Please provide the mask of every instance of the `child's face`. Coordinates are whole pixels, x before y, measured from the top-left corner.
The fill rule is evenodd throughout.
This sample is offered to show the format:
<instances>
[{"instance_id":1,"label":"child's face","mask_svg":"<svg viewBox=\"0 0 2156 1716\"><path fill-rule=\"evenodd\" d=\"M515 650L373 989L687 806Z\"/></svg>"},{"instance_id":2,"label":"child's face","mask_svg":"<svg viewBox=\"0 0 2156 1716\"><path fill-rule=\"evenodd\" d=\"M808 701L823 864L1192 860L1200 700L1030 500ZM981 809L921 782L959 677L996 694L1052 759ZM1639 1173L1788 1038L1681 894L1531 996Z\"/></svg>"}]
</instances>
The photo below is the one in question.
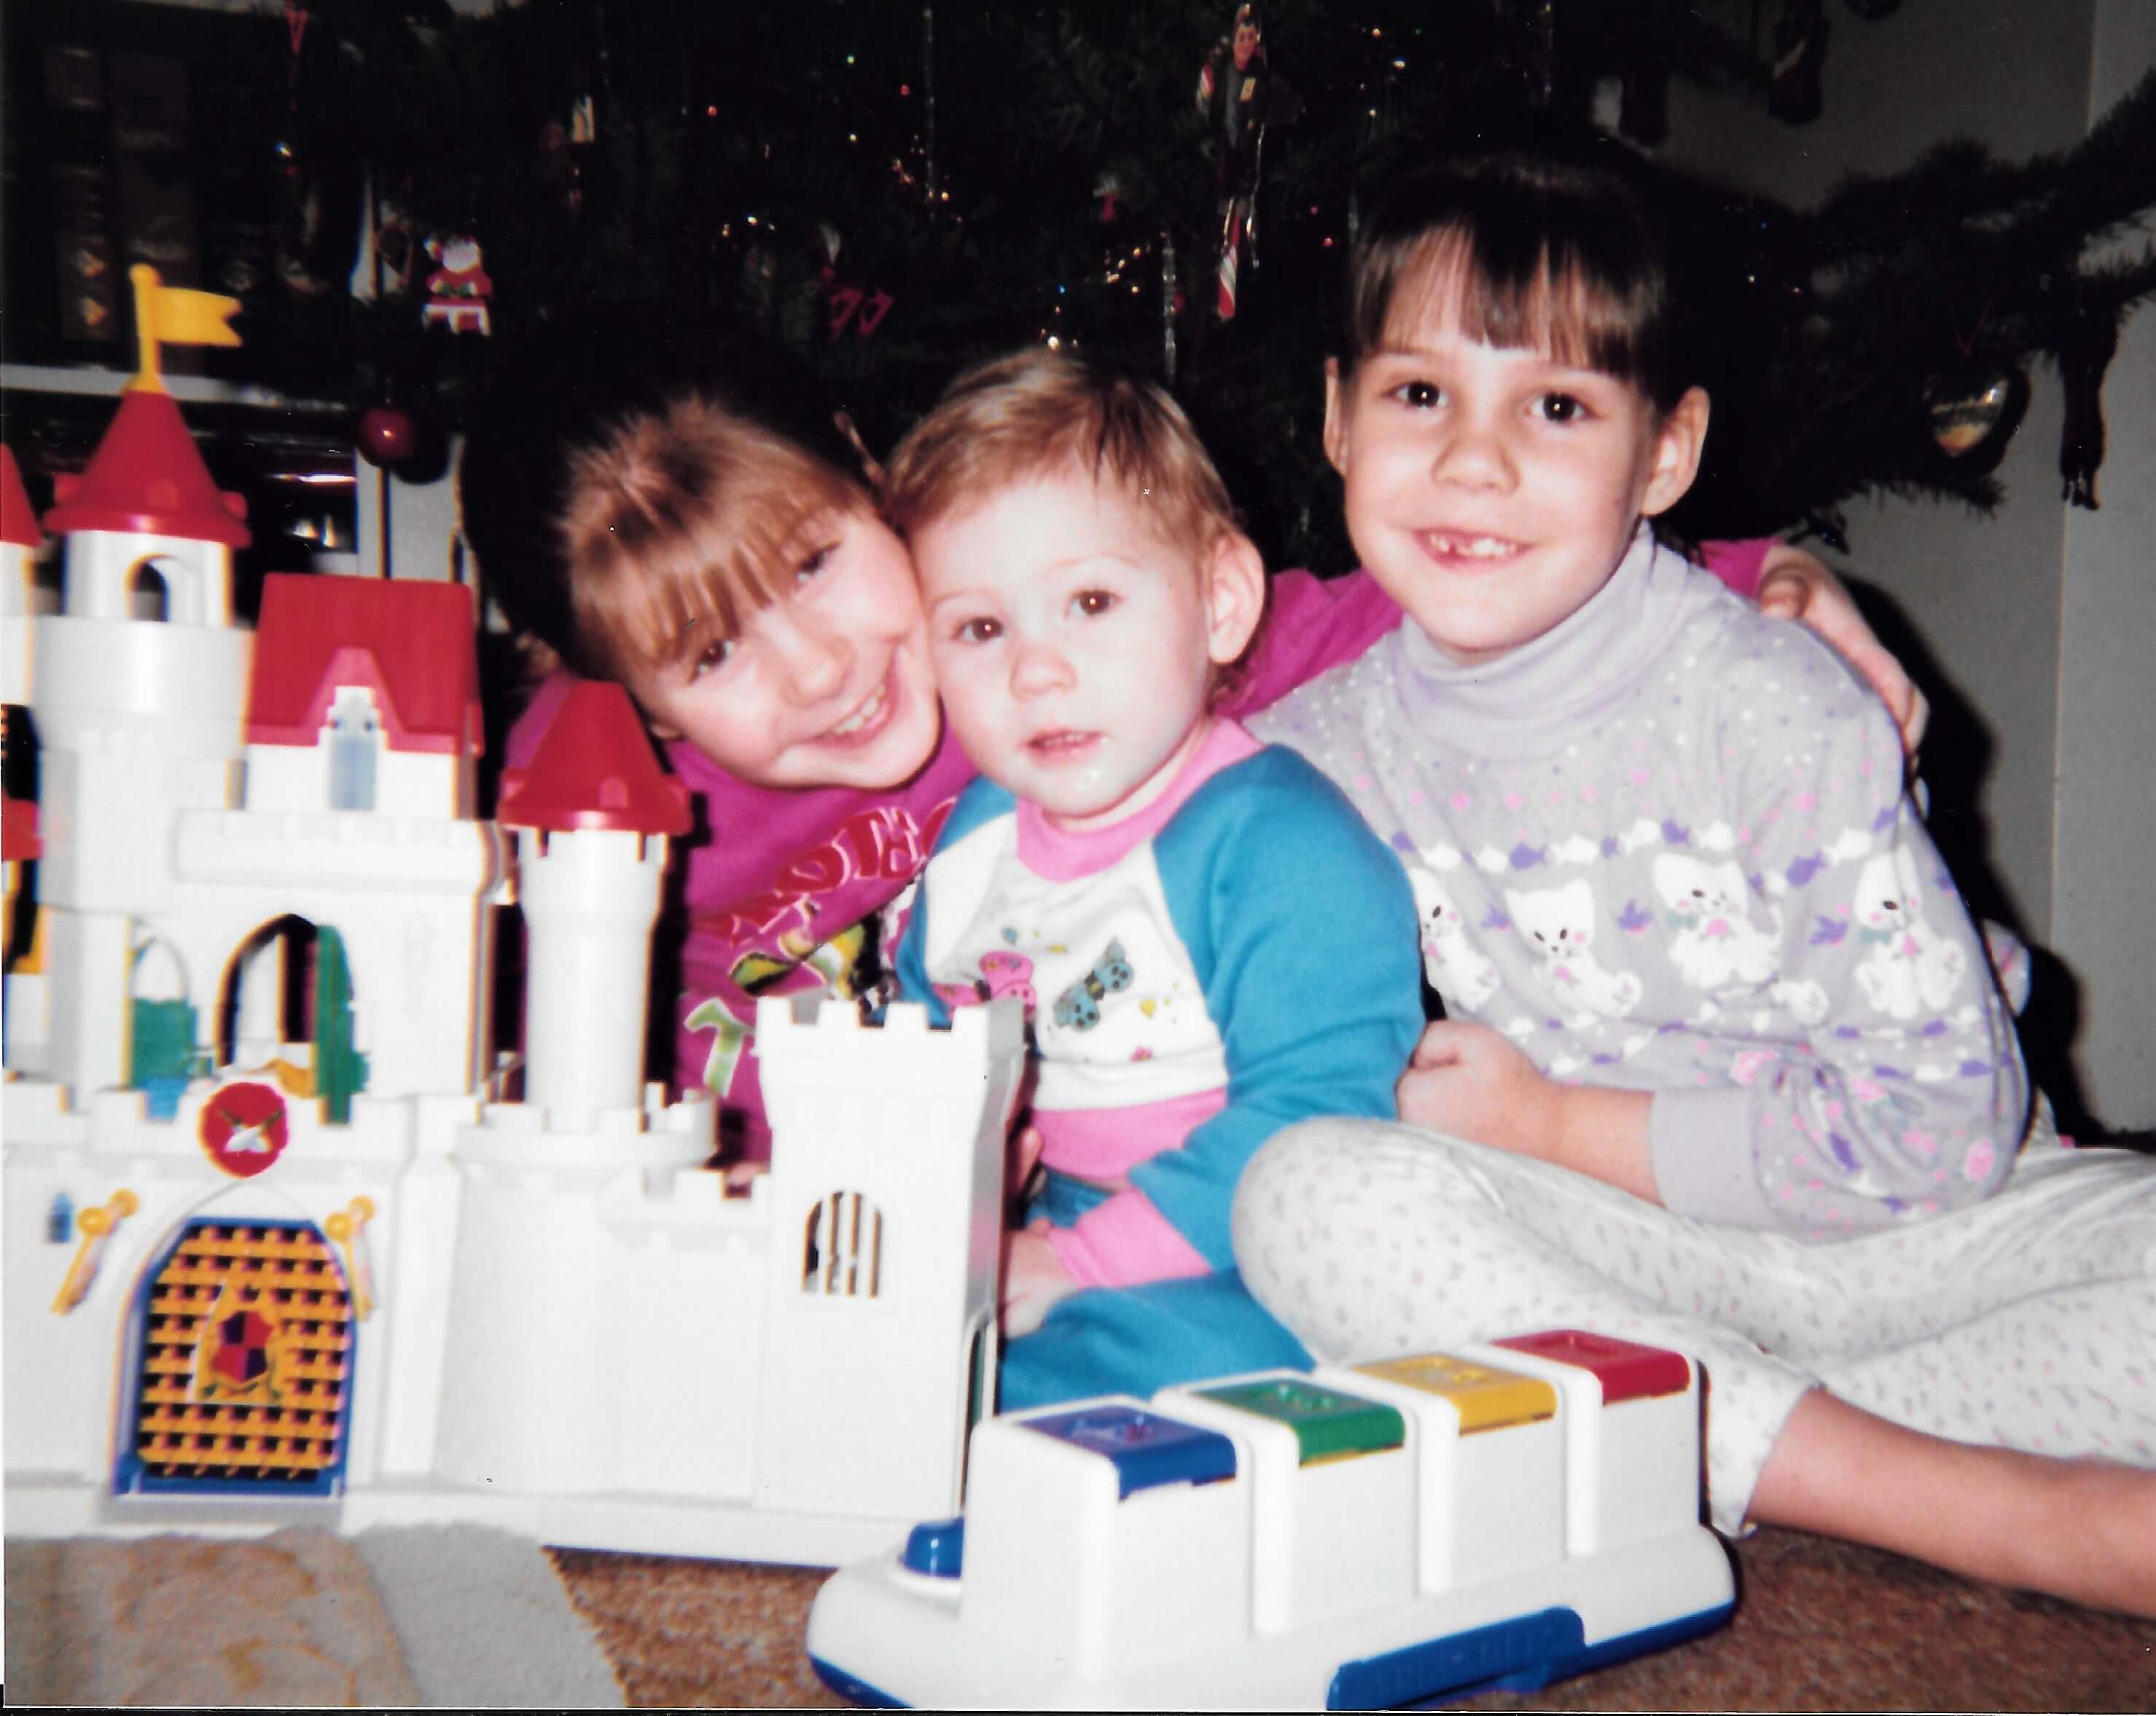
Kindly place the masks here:
<instances>
[{"instance_id":1,"label":"child's face","mask_svg":"<svg viewBox=\"0 0 2156 1716\"><path fill-rule=\"evenodd\" d=\"M941 725L921 607L906 546L894 533L865 510L830 514L814 525L790 598L751 612L737 638L691 639L680 660L631 674L629 687L662 739L685 739L737 779L783 788L839 785L871 791L896 786L919 770L934 751Z\"/></svg>"},{"instance_id":2,"label":"child's face","mask_svg":"<svg viewBox=\"0 0 2156 1716\"><path fill-rule=\"evenodd\" d=\"M1057 825L1078 831L1120 820L1157 797L1202 736L1214 664L1235 660L1255 629L1263 605L1263 566L1248 539L1230 533L1210 550L1166 543L1119 494L1078 472L1018 485L916 533L913 544L937 677L955 735L981 773L1042 808Z\"/></svg>"},{"instance_id":3,"label":"child's face","mask_svg":"<svg viewBox=\"0 0 2156 1716\"><path fill-rule=\"evenodd\" d=\"M1569 367L1533 349L1500 348L1463 337L1449 308L1440 313L1394 317L1383 348L1368 354L1344 382L1327 366L1327 453L1345 481L1347 525L1358 553L1378 581L1449 657L1466 663L1491 658L1532 642L1568 617L1604 586L1627 548L1640 519L1670 507L1691 484L1706 427L1707 396L1695 389L1664 419L1634 385L1596 371Z\"/></svg>"}]
</instances>

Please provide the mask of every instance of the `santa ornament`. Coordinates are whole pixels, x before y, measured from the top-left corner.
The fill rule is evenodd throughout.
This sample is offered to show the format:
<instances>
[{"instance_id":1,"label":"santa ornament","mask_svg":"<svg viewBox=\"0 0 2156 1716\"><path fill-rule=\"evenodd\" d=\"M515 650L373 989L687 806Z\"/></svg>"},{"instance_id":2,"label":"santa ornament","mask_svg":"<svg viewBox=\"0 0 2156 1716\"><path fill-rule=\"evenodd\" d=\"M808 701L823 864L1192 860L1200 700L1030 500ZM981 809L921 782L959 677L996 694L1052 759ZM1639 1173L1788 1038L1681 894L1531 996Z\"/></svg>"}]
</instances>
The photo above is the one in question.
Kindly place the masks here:
<instances>
[{"instance_id":1,"label":"santa ornament","mask_svg":"<svg viewBox=\"0 0 2156 1716\"><path fill-rule=\"evenodd\" d=\"M489 303L493 284L484 269L479 243L467 235L446 239L431 238L426 244L427 254L439 264L425 281L429 299L422 315L425 326L444 325L450 333L491 334Z\"/></svg>"}]
</instances>

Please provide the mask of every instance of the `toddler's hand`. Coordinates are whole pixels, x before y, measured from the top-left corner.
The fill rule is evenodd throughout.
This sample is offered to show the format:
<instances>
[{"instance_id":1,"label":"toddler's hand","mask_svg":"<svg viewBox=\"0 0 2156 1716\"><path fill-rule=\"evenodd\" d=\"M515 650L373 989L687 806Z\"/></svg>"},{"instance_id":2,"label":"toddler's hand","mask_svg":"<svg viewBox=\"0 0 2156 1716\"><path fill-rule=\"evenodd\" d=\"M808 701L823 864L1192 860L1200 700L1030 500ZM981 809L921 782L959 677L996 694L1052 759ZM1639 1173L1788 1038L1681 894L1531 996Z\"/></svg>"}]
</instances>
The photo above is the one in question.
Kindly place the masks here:
<instances>
[{"instance_id":1,"label":"toddler's hand","mask_svg":"<svg viewBox=\"0 0 2156 1716\"><path fill-rule=\"evenodd\" d=\"M1768 554L1756 600L1761 613L1802 622L1841 655L1882 699L1899 728L1907 754L1914 758L1930 718L1928 701L1897 660L1878 640L1840 581L1815 556L1785 545L1779 545Z\"/></svg>"},{"instance_id":2,"label":"toddler's hand","mask_svg":"<svg viewBox=\"0 0 2156 1716\"><path fill-rule=\"evenodd\" d=\"M1552 1160L1560 1142L1558 1099L1560 1091L1508 1038L1488 1026L1446 1020L1428 1025L1395 1091L1401 1119L1475 1143Z\"/></svg>"},{"instance_id":3,"label":"toddler's hand","mask_svg":"<svg viewBox=\"0 0 2156 1716\"><path fill-rule=\"evenodd\" d=\"M1005 1340L1017 1339L1038 1329L1054 1304L1078 1289L1046 1237L1050 1228L1045 1222L1038 1222L1025 1229L1006 1235L1001 1320Z\"/></svg>"},{"instance_id":4,"label":"toddler's hand","mask_svg":"<svg viewBox=\"0 0 2156 1716\"><path fill-rule=\"evenodd\" d=\"M1023 1200L1033 1178L1044 1147L1043 1136L1038 1126L1029 1124L1020 1128L1012 1139L1010 1147L1009 1185L1010 1194L1014 1199Z\"/></svg>"}]
</instances>

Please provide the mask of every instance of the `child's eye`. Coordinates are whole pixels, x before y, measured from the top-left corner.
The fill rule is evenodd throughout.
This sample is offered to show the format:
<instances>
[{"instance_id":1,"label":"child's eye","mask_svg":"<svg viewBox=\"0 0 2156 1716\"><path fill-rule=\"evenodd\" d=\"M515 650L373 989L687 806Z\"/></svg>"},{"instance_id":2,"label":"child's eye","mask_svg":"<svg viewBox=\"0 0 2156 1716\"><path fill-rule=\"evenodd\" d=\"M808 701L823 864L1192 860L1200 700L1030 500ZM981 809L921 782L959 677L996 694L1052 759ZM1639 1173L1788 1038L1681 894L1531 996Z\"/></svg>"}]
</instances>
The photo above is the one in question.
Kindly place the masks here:
<instances>
[{"instance_id":1,"label":"child's eye","mask_svg":"<svg viewBox=\"0 0 2156 1716\"><path fill-rule=\"evenodd\" d=\"M999 621L991 617L981 617L963 621L955 627L952 634L955 641L978 643L989 643L1001 636L1003 629Z\"/></svg>"},{"instance_id":2,"label":"child's eye","mask_svg":"<svg viewBox=\"0 0 2156 1716\"><path fill-rule=\"evenodd\" d=\"M1077 593L1072 597L1071 607L1075 612L1088 617L1101 617L1116 606L1118 598L1111 592L1103 590L1087 590Z\"/></svg>"},{"instance_id":3,"label":"child's eye","mask_svg":"<svg viewBox=\"0 0 2156 1716\"><path fill-rule=\"evenodd\" d=\"M1553 392L1542 395L1537 403L1537 411L1545 422L1564 424L1581 421L1589 415L1587 406L1575 396L1559 392Z\"/></svg>"},{"instance_id":4,"label":"child's eye","mask_svg":"<svg viewBox=\"0 0 2156 1716\"><path fill-rule=\"evenodd\" d=\"M806 556L797 568L795 576L797 587L809 582L827 570L836 545L824 545Z\"/></svg>"},{"instance_id":5,"label":"child's eye","mask_svg":"<svg viewBox=\"0 0 2156 1716\"><path fill-rule=\"evenodd\" d=\"M732 655L735 647L734 640L722 638L708 644L691 663L690 676L693 681L721 668Z\"/></svg>"},{"instance_id":6,"label":"child's eye","mask_svg":"<svg viewBox=\"0 0 2156 1716\"><path fill-rule=\"evenodd\" d=\"M1425 381L1415 380L1403 383L1391 390L1391 397L1414 410L1432 409L1443 402L1443 392L1440 387Z\"/></svg>"}]
</instances>

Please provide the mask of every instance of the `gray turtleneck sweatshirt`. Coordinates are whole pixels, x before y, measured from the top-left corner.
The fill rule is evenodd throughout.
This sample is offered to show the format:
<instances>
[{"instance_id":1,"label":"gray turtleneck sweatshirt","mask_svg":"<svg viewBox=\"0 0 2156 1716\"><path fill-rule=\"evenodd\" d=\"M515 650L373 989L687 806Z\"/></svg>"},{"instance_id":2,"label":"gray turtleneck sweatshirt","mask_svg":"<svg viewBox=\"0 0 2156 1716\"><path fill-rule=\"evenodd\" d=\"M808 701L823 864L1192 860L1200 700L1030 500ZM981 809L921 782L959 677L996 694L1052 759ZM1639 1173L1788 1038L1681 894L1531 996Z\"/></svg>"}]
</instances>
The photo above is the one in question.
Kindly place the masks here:
<instances>
[{"instance_id":1,"label":"gray turtleneck sweatshirt","mask_svg":"<svg viewBox=\"0 0 2156 1716\"><path fill-rule=\"evenodd\" d=\"M1652 1091L1650 1157L1663 1202L1678 1214L1830 1240L1983 1199L2004 1181L2028 1120L2030 1094L2013 1027L1976 932L1904 789L1900 735L1876 697L1804 627L1766 618L1643 530L1606 586L1549 634L1495 661L1459 666L1409 620L1353 663L1317 679L1248 724L1264 738L1295 747L1330 774L1403 860L1417 898L1425 968L1449 1014L1501 1029L1552 1078Z\"/></svg>"}]
</instances>

